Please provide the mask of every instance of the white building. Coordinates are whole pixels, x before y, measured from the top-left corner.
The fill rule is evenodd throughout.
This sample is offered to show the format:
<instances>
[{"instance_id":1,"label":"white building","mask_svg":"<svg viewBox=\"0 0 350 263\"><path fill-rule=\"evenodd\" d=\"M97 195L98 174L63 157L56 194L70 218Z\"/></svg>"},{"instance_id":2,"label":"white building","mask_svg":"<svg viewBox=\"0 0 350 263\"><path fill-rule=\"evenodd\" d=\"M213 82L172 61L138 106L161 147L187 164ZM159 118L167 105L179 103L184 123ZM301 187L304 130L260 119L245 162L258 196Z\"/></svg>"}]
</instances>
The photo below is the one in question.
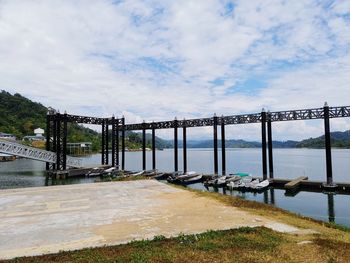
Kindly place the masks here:
<instances>
[{"instance_id":1,"label":"white building","mask_svg":"<svg viewBox=\"0 0 350 263\"><path fill-rule=\"evenodd\" d=\"M43 137L44 131L43 129L39 128L38 128L34 130L34 133L36 136Z\"/></svg>"},{"instance_id":2,"label":"white building","mask_svg":"<svg viewBox=\"0 0 350 263\"><path fill-rule=\"evenodd\" d=\"M0 132L0 139L11 140L9 141L14 141L16 140L16 136L12 134L9 134Z\"/></svg>"},{"instance_id":3,"label":"white building","mask_svg":"<svg viewBox=\"0 0 350 263\"><path fill-rule=\"evenodd\" d=\"M34 134L36 135L26 136L24 136L23 139L25 141L45 141L44 130L40 128L38 128L34 130Z\"/></svg>"}]
</instances>

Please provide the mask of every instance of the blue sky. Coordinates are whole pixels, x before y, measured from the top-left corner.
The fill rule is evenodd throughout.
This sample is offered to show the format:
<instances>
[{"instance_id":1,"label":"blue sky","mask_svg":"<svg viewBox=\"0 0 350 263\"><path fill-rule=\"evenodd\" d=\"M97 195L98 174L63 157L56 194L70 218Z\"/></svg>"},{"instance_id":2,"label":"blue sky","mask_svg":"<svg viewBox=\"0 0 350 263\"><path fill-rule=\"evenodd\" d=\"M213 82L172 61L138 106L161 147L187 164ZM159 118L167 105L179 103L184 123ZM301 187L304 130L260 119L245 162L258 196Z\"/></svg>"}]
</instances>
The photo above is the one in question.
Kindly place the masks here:
<instances>
[{"instance_id":1,"label":"blue sky","mask_svg":"<svg viewBox=\"0 0 350 263\"><path fill-rule=\"evenodd\" d=\"M321 107L326 100L331 105L350 105L350 1L328 1L304 0L296 1L274 0L229 1L223 0L192 1L188 0L171 1L53 0L2 0L0 6L0 89L20 93L44 104L70 113L99 116L125 115L128 122L148 121L211 116L215 113L223 115L258 112L263 108L274 110ZM281 123L274 128L274 136L279 139L296 139L319 135L322 131L322 122ZM240 127L232 127L227 134L246 139L257 139L257 128L243 132ZM332 130L350 130L349 120L333 120ZM211 130L199 129L193 132L193 138L210 137ZM164 131L164 136L170 136L170 132Z\"/></svg>"}]
</instances>

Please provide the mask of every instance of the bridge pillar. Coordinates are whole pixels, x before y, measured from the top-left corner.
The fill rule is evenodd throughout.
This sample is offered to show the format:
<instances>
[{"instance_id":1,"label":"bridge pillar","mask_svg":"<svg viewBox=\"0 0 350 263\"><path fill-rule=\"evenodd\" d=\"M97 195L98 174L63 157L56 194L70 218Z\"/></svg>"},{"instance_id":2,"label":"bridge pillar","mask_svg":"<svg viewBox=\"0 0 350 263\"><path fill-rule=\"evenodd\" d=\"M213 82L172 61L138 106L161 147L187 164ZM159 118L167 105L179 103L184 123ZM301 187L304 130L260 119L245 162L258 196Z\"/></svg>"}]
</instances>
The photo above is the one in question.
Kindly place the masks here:
<instances>
[{"instance_id":1,"label":"bridge pillar","mask_svg":"<svg viewBox=\"0 0 350 263\"><path fill-rule=\"evenodd\" d=\"M152 125L152 169L155 170L156 168L156 151L155 136L155 131L154 122Z\"/></svg>"},{"instance_id":2,"label":"bridge pillar","mask_svg":"<svg viewBox=\"0 0 350 263\"><path fill-rule=\"evenodd\" d=\"M268 114L267 127L268 137L268 148L269 172L269 178L273 178L274 176L273 158L273 148L272 133L272 129L271 116L269 112Z\"/></svg>"},{"instance_id":3,"label":"bridge pillar","mask_svg":"<svg viewBox=\"0 0 350 263\"><path fill-rule=\"evenodd\" d=\"M122 170L125 170L125 119L123 115L122 120Z\"/></svg>"},{"instance_id":4,"label":"bridge pillar","mask_svg":"<svg viewBox=\"0 0 350 263\"><path fill-rule=\"evenodd\" d=\"M221 118L221 147L222 153L221 151L222 157L222 175L226 175L226 152L225 135L225 121L223 115Z\"/></svg>"},{"instance_id":5,"label":"bridge pillar","mask_svg":"<svg viewBox=\"0 0 350 263\"><path fill-rule=\"evenodd\" d=\"M187 137L186 132L186 122L184 119L183 132L183 169L185 174L187 171L187 140L186 135Z\"/></svg>"},{"instance_id":6,"label":"bridge pillar","mask_svg":"<svg viewBox=\"0 0 350 263\"><path fill-rule=\"evenodd\" d=\"M332 186L333 184L332 165L331 146L330 126L329 111L329 107L326 102L325 105L323 109L324 111L324 121L325 137L325 141L326 161L326 177L327 186Z\"/></svg>"},{"instance_id":7,"label":"bridge pillar","mask_svg":"<svg viewBox=\"0 0 350 263\"><path fill-rule=\"evenodd\" d=\"M174 124L174 171L177 172L178 170L178 122L176 118L175 117Z\"/></svg>"},{"instance_id":8,"label":"bridge pillar","mask_svg":"<svg viewBox=\"0 0 350 263\"><path fill-rule=\"evenodd\" d=\"M214 161L214 174L217 175L218 173L218 145L217 132L217 128L218 120L216 114L214 114L213 121L213 139Z\"/></svg>"},{"instance_id":9,"label":"bridge pillar","mask_svg":"<svg viewBox=\"0 0 350 263\"><path fill-rule=\"evenodd\" d=\"M264 109L263 109L261 113L261 124L262 142L262 161L263 179L266 180L267 178L267 157L266 150L267 152L266 139L266 113Z\"/></svg>"},{"instance_id":10,"label":"bridge pillar","mask_svg":"<svg viewBox=\"0 0 350 263\"><path fill-rule=\"evenodd\" d=\"M145 125L145 121L143 122L142 135L142 170L146 170L146 134Z\"/></svg>"}]
</instances>

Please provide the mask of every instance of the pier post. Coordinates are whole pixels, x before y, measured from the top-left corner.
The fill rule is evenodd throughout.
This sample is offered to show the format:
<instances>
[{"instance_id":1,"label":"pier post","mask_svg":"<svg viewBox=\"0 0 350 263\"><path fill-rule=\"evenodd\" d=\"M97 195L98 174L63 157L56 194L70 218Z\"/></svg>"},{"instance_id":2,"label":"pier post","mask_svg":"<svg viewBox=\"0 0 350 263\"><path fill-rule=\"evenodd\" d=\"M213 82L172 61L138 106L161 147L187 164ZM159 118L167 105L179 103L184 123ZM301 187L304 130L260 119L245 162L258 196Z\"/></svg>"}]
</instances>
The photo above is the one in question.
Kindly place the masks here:
<instances>
[{"instance_id":1,"label":"pier post","mask_svg":"<svg viewBox=\"0 0 350 263\"><path fill-rule=\"evenodd\" d=\"M176 118L175 117L174 124L174 169L176 173L178 170L178 122Z\"/></svg>"},{"instance_id":2,"label":"pier post","mask_svg":"<svg viewBox=\"0 0 350 263\"><path fill-rule=\"evenodd\" d=\"M46 118L46 150L49 151L51 150L51 144L50 146L51 140L51 133L50 135L51 129L51 117L50 112L48 112ZM46 162L46 171L50 170L50 163L48 162Z\"/></svg>"},{"instance_id":3,"label":"pier post","mask_svg":"<svg viewBox=\"0 0 350 263\"><path fill-rule=\"evenodd\" d=\"M268 113L267 128L268 136L268 151L269 169L269 178L273 178L274 176L273 158L273 147L272 132L272 128L271 115L272 114Z\"/></svg>"},{"instance_id":4,"label":"pier post","mask_svg":"<svg viewBox=\"0 0 350 263\"><path fill-rule=\"evenodd\" d=\"M53 125L53 149L52 149L57 155L57 113L56 115L52 115ZM53 170L56 170L57 168L57 163L55 164L53 164ZM57 162L57 158L56 156L56 160Z\"/></svg>"},{"instance_id":5,"label":"pier post","mask_svg":"<svg viewBox=\"0 0 350 263\"><path fill-rule=\"evenodd\" d=\"M152 125L152 169L155 170L156 168L156 152L155 137L155 131L154 122Z\"/></svg>"},{"instance_id":6,"label":"pier post","mask_svg":"<svg viewBox=\"0 0 350 263\"><path fill-rule=\"evenodd\" d=\"M101 152L101 164L104 165L105 163L105 157L104 159L105 151L105 122L106 121L102 120L102 133L101 131L102 136L101 149L102 147Z\"/></svg>"},{"instance_id":7,"label":"pier post","mask_svg":"<svg viewBox=\"0 0 350 263\"><path fill-rule=\"evenodd\" d=\"M327 179L326 181L328 186L332 186L333 185L332 166L331 147L330 125L329 114L329 107L326 102L323 109L324 111L324 121L325 137L325 141L326 161L326 173Z\"/></svg>"},{"instance_id":8,"label":"pier post","mask_svg":"<svg viewBox=\"0 0 350 263\"><path fill-rule=\"evenodd\" d=\"M61 118L60 113L57 113L56 116L56 168L57 170L61 170L61 168L62 168L60 164L61 164L61 132L60 134L61 126Z\"/></svg>"},{"instance_id":9,"label":"pier post","mask_svg":"<svg viewBox=\"0 0 350 263\"><path fill-rule=\"evenodd\" d=\"M116 134L116 122L114 114L112 117L112 167L115 167L116 165L116 136L115 132Z\"/></svg>"},{"instance_id":10,"label":"pier post","mask_svg":"<svg viewBox=\"0 0 350 263\"><path fill-rule=\"evenodd\" d=\"M217 175L218 173L218 148L217 133L217 129L218 119L216 115L217 114L214 114L213 121L213 139L214 147L213 148L214 152L214 174Z\"/></svg>"},{"instance_id":11,"label":"pier post","mask_svg":"<svg viewBox=\"0 0 350 263\"><path fill-rule=\"evenodd\" d=\"M125 170L125 119L123 115L122 120L122 170Z\"/></svg>"},{"instance_id":12,"label":"pier post","mask_svg":"<svg viewBox=\"0 0 350 263\"><path fill-rule=\"evenodd\" d=\"M66 170L67 156L67 113L65 112L63 116L63 129L62 136L63 134L62 143L62 169L65 170Z\"/></svg>"},{"instance_id":13,"label":"pier post","mask_svg":"<svg viewBox=\"0 0 350 263\"><path fill-rule=\"evenodd\" d=\"M262 109L261 116L261 120L262 142L262 161L263 179L266 180L267 178L267 156L266 152L267 148L266 143L266 114L265 109Z\"/></svg>"},{"instance_id":14,"label":"pier post","mask_svg":"<svg viewBox=\"0 0 350 263\"><path fill-rule=\"evenodd\" d=\"M117 118L116 122L115 139L116 139L115 144L116 144L115 153L116 154L115 156L116 160L115 158L115 163L119 171L120 168L119 163L119 123L120 121L118 117Z\"/></svg>"},{"instance_id":15,"label":"pier post","mask_svg":"<svg viewBox=\"0 0 350 263\"><path fill-rule=\"evenodd\" d=\"M225 120L223 115L221 118L221 144L222 162L222 175L226 175L226 153L225 136Z\"/></svg>"},{"instance_id":16,"label":"pier post","mask_svg":"<svg viewBox=\"0 0 350 263\"><path fill-rule=\"evenodd\" d=\"M106 119L105 122L105 127L106 125L105 130L106 128L105 133L105 164L108 165L109 163L109 130L108 119Z\"/></svg>"},{"instance_id":17,"label":"pier post","mask_svg":"<svg viewBox=\"0 0 350 263\"><path fill-rule=\"evenodd\" d=\"M186 121L184 118L183 124L184 122L183 129L183 167L184 173L187 173L187 140L186 135L187 137L186 132Z\"/></svg>"},{"instance_id":18,"label":"pier post","mask_svg":"<svg viewBox=\"0 0 350 263\"><path fill-rule=\"evenodd\" d=\"M142 136L142 170L146 170L146 134L145 125L145 121L143 121Z\"/></svg>"}]
</instances>

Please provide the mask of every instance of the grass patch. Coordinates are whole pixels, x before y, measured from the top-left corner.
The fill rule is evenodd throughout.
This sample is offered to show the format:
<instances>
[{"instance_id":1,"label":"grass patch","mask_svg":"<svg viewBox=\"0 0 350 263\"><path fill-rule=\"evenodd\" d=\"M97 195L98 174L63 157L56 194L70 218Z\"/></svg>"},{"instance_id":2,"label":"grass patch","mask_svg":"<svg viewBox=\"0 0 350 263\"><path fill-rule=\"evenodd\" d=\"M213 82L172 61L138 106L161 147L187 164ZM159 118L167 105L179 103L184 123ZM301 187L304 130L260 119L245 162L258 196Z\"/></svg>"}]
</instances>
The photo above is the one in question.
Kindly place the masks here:
<instances>
[{"instance_id":1,"label":"grass patch","mask_svg":"<svg viewBox=\"0 0 350 263\"><path fill-rule=\"evenodd\" d=\"M350 244L343 242L330 242L326 239L318 237L314 240L314 243L300 247L296 242L297 237L288 234L278 233L263 227L252 228L246 227L236 229L217 231L209 231L199 234L187 235L181 234L177 237L167 238L163 236L157 236L152 240L147 240L133 241L124 245L112 246L79 250L35 257L27 257L14 259L7 262L119 262L216 262L346 262L350 257Z\"/></svg>"}]
</instances>

